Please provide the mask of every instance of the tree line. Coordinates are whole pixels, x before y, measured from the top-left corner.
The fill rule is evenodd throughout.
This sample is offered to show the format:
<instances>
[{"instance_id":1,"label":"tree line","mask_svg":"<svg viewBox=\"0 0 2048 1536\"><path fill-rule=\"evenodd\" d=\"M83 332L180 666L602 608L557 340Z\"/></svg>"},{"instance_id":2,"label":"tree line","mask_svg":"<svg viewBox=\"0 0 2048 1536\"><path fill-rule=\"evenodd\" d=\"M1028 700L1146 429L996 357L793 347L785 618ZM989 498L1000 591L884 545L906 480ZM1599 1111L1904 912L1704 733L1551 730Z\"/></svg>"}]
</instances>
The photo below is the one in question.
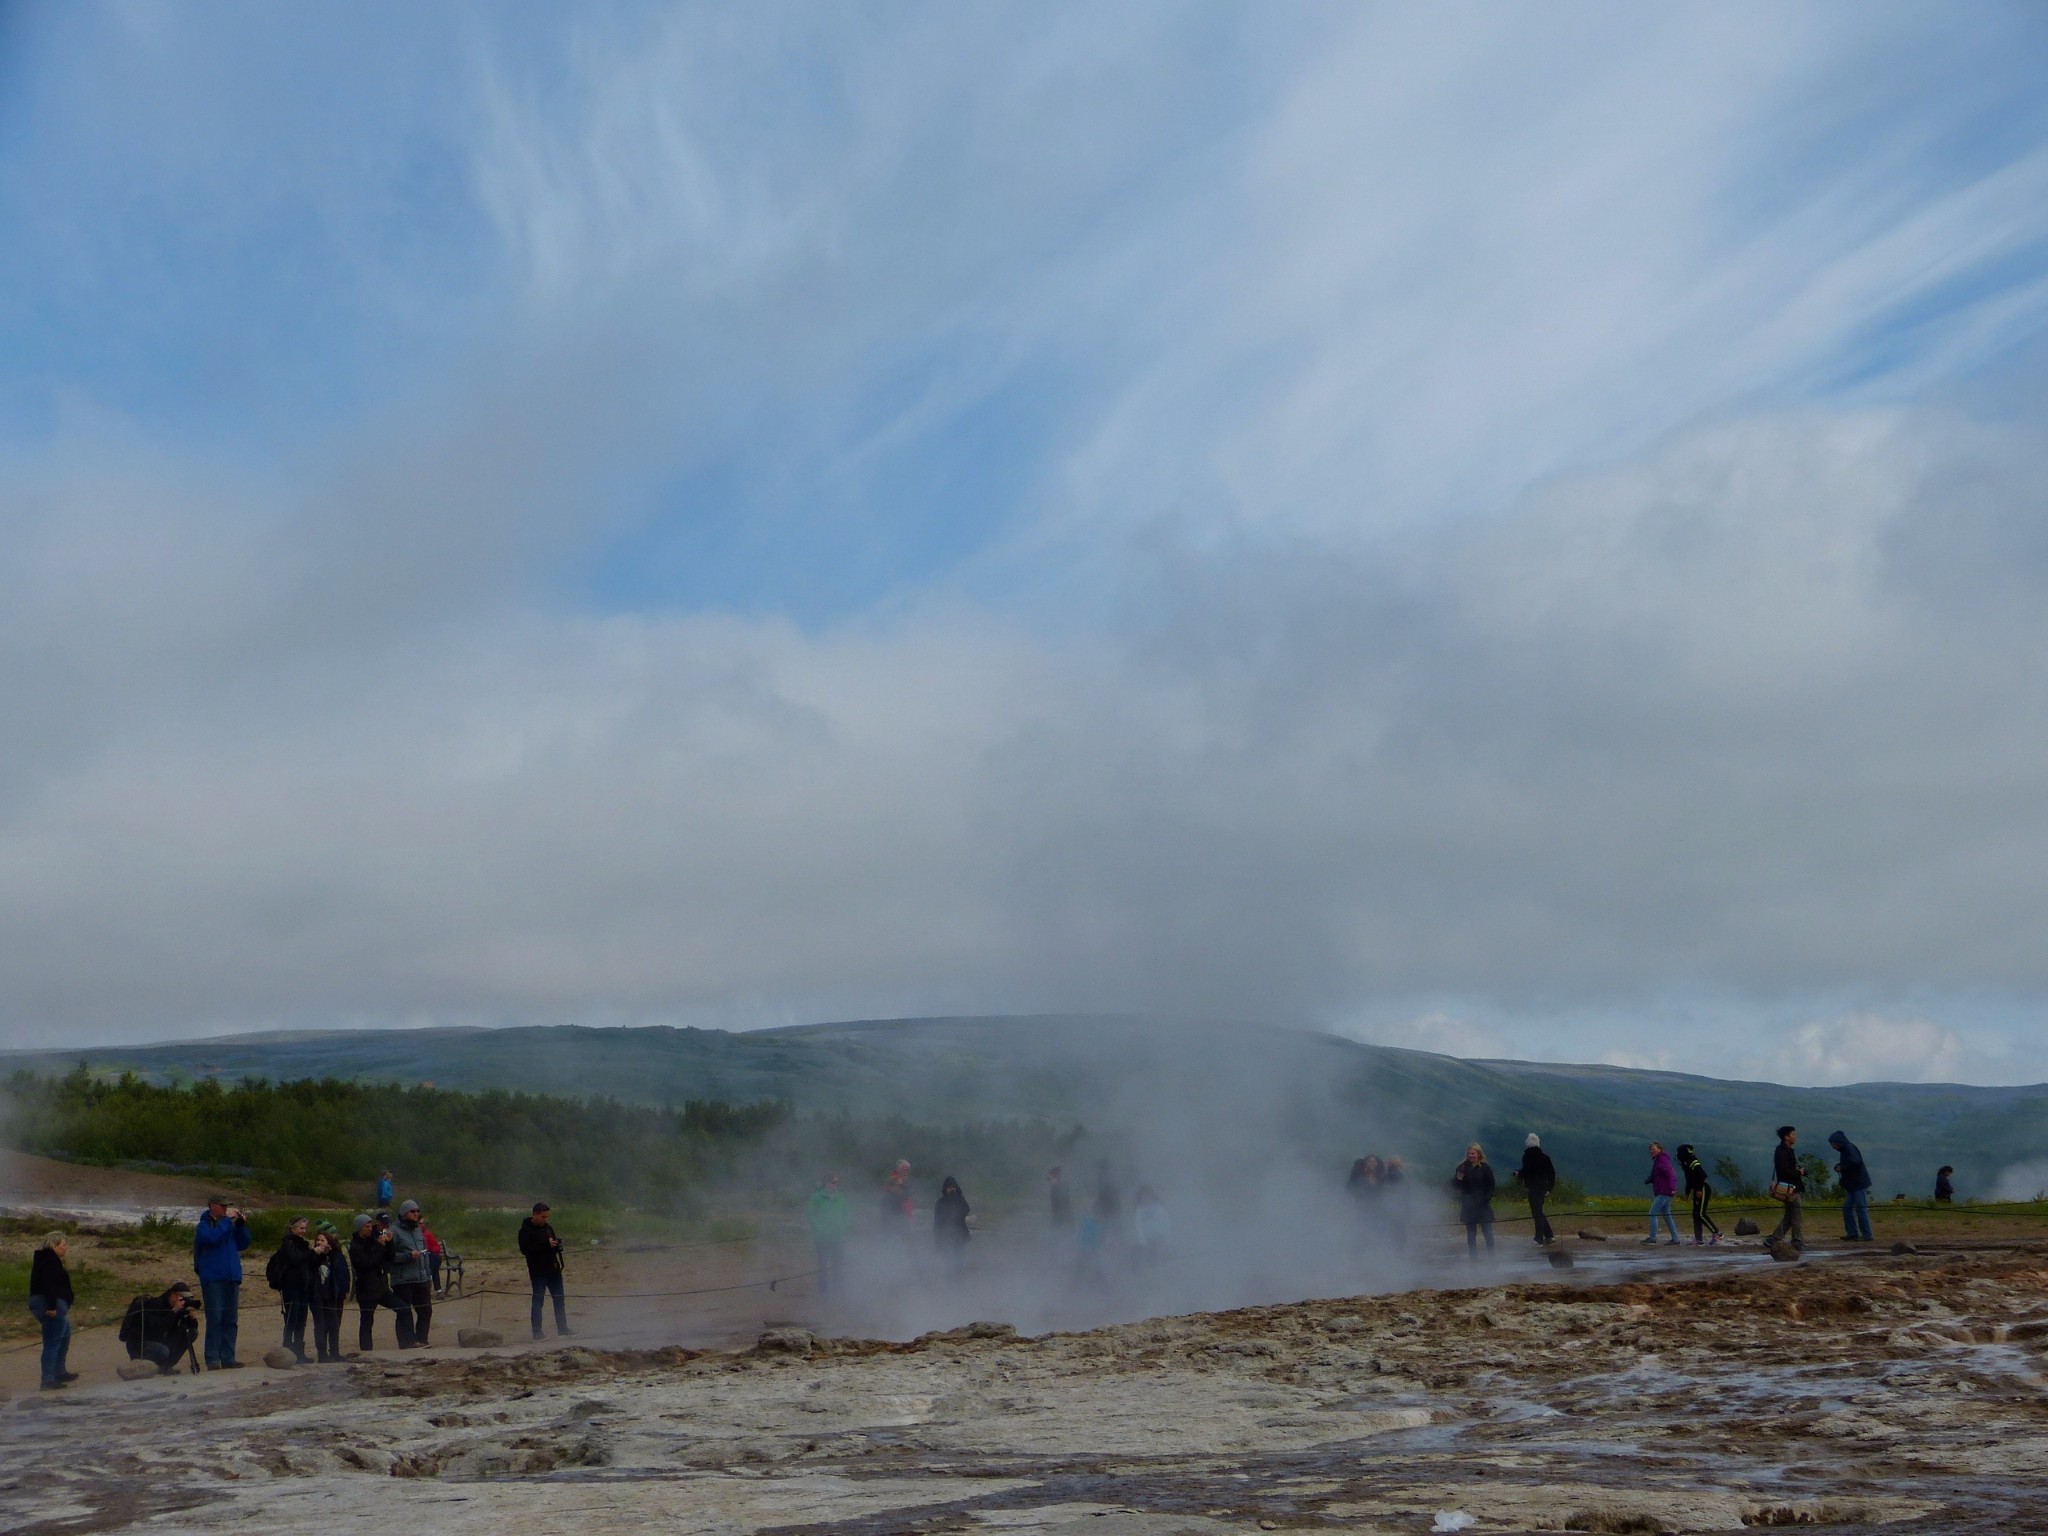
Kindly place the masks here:
<instances>
[{"instance_id":1,"label":"tree line","mask_svg":"<svg viewBox=\"0 0 2048 1536\"><path fill-rule=\"evenodd\" d=\"M1038 1122L993 1122L940 1127L835 1114L803 1114L781 1098L743 1104L701 1099L660 1107L500 1090L469 1091L324 1079L156 1084L131 1074L97 1078L82 1064L58 1079L19 1070L4 1081L0 1123L18 1150L88 1163L153 1166L235 1176L268 1190L342 1200L358 1199L382 1168L394 1168L404 1180L676 1213L704 1210L715 1195L774 1205L799 1201L824 1169L838 1170L856 1191L901 1156L932 1177L943 1171L1003 1192L1033 1190L1046 1162L1073 1150L1085 1133Z\"/></svg>"},{"instance_id":2,"label":"tree line","mask_svg":"<svg viewBox=\"0 0 2048 1536\"><path fill-rule=\"evenodd\" d=\"M89 1162L156 1165L236 1174L273 1189L336 1199L358 1194L386 1166L438 1184L513 1191L546 1190L556 1197L595 1203L671 1206L792 1118L793 1106L775 1099L749 1105L700 1100L669 1107L634 1106L603 1098L580 1100L501 1090L474 1092L329 1080L149 1083L130 1073L111 1080L96 1078L82 1065L57 1080L19 1070L5 1081L8 1137L19 1150Z\"/></svg>"}]
</instances>

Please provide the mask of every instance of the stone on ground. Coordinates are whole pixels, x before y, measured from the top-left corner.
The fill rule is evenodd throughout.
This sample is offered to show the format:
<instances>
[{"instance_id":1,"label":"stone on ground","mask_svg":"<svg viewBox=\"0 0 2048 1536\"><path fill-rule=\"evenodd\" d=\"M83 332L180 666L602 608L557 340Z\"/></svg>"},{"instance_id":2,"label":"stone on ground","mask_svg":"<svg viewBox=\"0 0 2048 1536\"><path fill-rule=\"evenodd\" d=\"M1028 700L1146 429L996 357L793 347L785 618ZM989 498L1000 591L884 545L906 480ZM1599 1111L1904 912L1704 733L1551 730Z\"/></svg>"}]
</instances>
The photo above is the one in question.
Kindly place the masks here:
<instances>
[{"instance_id":1,"label":"stone on ground","mask_svg":"<svg viewBox=\"0 0 2048 1536\"><path fill-rule=\"evenodd\" d=\"M457 1342L460 1347L468 1349L479 1349L501 1347L505 1341L503 1335L497 1331L481 1328L459 1328L457 1332Z\"/></svg>"}]
</instances>

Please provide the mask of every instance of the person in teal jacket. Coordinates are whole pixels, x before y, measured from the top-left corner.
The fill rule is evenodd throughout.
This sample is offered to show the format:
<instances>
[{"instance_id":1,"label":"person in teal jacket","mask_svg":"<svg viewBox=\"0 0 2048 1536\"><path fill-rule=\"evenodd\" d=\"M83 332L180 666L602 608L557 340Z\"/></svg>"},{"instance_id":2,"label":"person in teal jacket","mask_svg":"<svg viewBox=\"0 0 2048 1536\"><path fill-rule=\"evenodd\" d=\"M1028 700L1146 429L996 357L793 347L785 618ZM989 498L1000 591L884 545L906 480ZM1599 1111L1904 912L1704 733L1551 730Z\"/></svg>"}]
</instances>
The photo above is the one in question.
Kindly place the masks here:
<instances>
[{"instance_id":1,"label":"person in teal jacket","mask_svg":"<svg viewBox=\"0 0 2048 1536\"><path fill-rule=\"evenodd\" d=\"M824 1179L808 1199L806 1213L816 1255L818 1288L821 1297L830 1295L843 1278L844 1248L850 1228L850 1213L835 1173Z\"/></svg>"},{"instance_id":2,"label":"person in teal jacket","mask_svg":"<svg viewBox=\"0 0 2048 1536\"><path fill-rule=\"evenodd\" d=\"M251 1245L251 1235L240 1208L231 1207L224 1196L210 1196L206 1212L199 1218L194 1237L194 1268L201 1285L205 1324L204 1357L208 1369L237 1369L241 1363L236 1358L239 1292L243 1278L241 1253Z\"/></svg>"}]
</instances>

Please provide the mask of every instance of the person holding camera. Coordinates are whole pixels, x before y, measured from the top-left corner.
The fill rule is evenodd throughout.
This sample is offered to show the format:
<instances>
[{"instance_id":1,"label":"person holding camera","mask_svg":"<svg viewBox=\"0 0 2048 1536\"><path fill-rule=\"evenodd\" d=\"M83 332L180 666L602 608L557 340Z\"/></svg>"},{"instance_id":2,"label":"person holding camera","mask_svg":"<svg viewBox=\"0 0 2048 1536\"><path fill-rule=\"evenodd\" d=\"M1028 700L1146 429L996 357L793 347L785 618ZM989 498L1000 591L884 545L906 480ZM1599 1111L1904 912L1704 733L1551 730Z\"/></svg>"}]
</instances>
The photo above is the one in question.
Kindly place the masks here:
<instances>
[{"instance_id":1,"label":"person holding camera","mask_svg":"<svg viewBox=\"0 0 2048 1536\"><path fill-rule=\"evenodd\" d=\"M311 1313L318 1276L318 1264L308 1237L309 1218L302 1215L290 1220L285 1236L266 1267L266 1282L278 1293L283 1316L282 1347L294 1354L299 1364L312 1363L305 1350L305 1332Z\"/></svg>"},{"instance_id":2,"label":"person holding camera","mask_svg":"<svg viewBox=\"0 0 2048 1536\"><path fill-rule=\"evenodd\" d=\"M137 1296L130 1304L118 1334L131 1360L146 1361L156 1367L159 1375L172 1374L181 1360L192 1353L199 1334L199 1309L190 1302L189 1286L183 1280L175 1282L158 1296Z\"/></svg>"},{"instance_id":3,"label":"person holding camera","mask_svg":"<svg viewBox=\"0 0 2048 1536\"><path fill-rule=\"evenodd\" d=\"M366 1214L355 1217L347 1255L359 1312L359 1349L366 1354L373 1349L373 1323L378 1307L387 1307L397 1314L396 1324L399 1347L409 1347L413 1338L411 1313L393 1295L390 1275L392 1235L387 1221L380 1212L376 1218Z\"/></svg>"},{"instance_id":4,"label":"person holding camera","mask_svg":"<svg viewBox=\"0 0 2048 1536\"><path fill-rule=\"evenodd\" d=\"M205 1323L203 1352L207 1369L240 1369L237 1357L239 1294L243 1278L241 1255L250 1245L251 1235L241 1209L229 1205L224 1195L209 1196L206 1213L200 1217L194 1237L194 1268L200 1282Z\"/></svg>"},{"instance_id":5,"label":"person holding camera","mask_svg":"<svg viewBox=\"0 0 2048 1536\"><path fill-rule=\"evenodd\" d=\"M563 1279L563 1244L552 1228L550 1207L545 1200L535 1202L530 1215L522 1223L517 1234L517 1245L526 1262L531 1289L530 1334L536 1343L544 1337L542 1327L544 1298L551 1296L558 1338L573 1334L567 1323Z\"/></svg>"},{"instance_id":6,"label":"person holding camera","mask_svg":"<svg viewBox=\"0 0 2048 1536\"><path fill-rule=\"evenodd\" d=\"M433 1305L432 1270L421 1208L416 1201L409 1199L399 1207L399 1220L391 1230L390 1263L391 1285L399 1306L411 1314L411 1340L401 1338L400 1348L428 1347Z\"/></svg>"}]
</instances>

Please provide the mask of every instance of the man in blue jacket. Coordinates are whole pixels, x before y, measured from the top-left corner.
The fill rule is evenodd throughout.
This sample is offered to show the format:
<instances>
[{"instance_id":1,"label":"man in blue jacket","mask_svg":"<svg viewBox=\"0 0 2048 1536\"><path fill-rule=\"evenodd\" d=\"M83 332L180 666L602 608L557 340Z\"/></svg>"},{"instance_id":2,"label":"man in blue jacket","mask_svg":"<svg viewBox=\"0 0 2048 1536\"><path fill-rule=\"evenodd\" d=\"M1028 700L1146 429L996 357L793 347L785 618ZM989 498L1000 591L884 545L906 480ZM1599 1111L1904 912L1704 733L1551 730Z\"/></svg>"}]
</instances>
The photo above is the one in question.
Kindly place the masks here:
<instances>
[{"instance_id":1,"label":"man in blue jacket","mask_svg":"<svg viewBox=\"0 0 2048 1536\"><path fill-rule=\"evenodd\" d=\"M242 1274L241 1253L250 1246L251 1236L241 1210L229 1206L224 1196L209 1197L206 1213L199 1219L194 1240L194 1269L200 1281L205 1322L204 1357L208 1369L237 1369L242 1364L235 1357L238 1322L238 1305Z\"/></svg>"},{"instance_id":2,"label":"man in blue jacket","mask_svg":"<svg viewBox=\"0 0 2048 1536\"><path fill-rule=\"evenodd\" d=\"M1844 1196L1843 1213L1846 1239L1852 1241L1871 1241L1873 1237L1869 1212L1869 1192L1872 1180L1860 1150L1839 1129L1828 1136L1828 1143L1841 1158L1835 1166Z\"/></svg>"}]
</instances>

